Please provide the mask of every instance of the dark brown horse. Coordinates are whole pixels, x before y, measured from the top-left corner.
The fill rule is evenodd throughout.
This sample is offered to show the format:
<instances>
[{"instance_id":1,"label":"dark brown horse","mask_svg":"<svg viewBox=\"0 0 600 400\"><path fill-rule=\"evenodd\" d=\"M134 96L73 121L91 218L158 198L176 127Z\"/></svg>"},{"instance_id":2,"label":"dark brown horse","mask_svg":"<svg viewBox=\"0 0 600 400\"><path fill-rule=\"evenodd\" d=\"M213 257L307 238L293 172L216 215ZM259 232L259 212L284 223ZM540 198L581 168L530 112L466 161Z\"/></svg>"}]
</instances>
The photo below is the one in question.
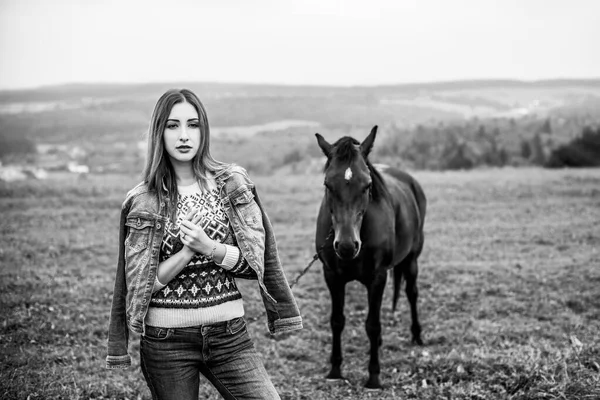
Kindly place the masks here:
<instances>
[{"instance_id":1,"label":"dark brown horse","mask_svg":"<svg viewBox=\"0 0 600 400\"><path fill-rule=\"evenodd\" d=\"M410 305L412 321L412 341L422 346L421 331L417 311L417 284L418 266L417 261L424 244L423 227L426 208L426 199L422 188L414 178L405 172L390 168L381 173L375 169L368 158L376 136L376 125L362 144L350 137L343 137L332 145L317 133L318 144L327 157L324 173L325 194L321 204L317 222L316 243L320 259L323 263L325 279L330 292L332 304L331 315L332 342L331 367L327 379L343 379L341 372L342 355L341 346L341 336L345 323L344 309L345 287L349 281L357 280L367 287L369 308L366 323L366 331L370 341L369 377L365 386L369 388L381 388L380 377L379 348L381 344L380 310L389 268L393 268L394 284L393 308L395 312L402 276L406 282L406 294Z\"/></svg>"}]
</instances>

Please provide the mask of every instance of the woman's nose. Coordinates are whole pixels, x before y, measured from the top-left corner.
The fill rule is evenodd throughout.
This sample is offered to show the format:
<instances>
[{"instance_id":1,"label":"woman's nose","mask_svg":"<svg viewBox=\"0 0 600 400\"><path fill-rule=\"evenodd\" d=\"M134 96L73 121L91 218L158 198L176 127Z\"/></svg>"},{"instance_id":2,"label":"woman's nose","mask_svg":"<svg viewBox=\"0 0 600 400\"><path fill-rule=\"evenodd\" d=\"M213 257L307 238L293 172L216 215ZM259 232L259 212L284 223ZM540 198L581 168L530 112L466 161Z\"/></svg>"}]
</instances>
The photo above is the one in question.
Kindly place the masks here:
<instances>
[{"instance_id":1,"label":"woman's nose","mask_svg":"<svg viewBox=\"0 0 600 400\"><path fill-rule=\"evenodd\" d=\"M180 140L183 142L187 142L189 139L189 137L187 133L187 129L184 127L182 127L181 131Z\"/></svg>"}]
</instances>

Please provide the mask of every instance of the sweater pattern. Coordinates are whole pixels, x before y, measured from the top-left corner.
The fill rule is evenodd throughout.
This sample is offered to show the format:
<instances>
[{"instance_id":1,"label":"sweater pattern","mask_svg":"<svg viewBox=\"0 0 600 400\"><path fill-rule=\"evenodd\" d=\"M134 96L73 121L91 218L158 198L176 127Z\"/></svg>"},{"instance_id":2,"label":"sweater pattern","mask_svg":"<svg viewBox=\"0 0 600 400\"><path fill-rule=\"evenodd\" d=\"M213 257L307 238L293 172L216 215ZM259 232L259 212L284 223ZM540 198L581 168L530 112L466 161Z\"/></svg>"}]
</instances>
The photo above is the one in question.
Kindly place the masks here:
<instances>
[{"instance_id":1,"label":"sweater pattern","mask_svg":"<svg viewBox=\"0 0 600 400\"><path fill-rule=\"evenodd\" d=\"M209 307L225 303L225 302L242 298L232 273L216 264L206 256L196 253L186 267L162 289L154 293L150 303L150 307L179 308L190 308ZM182 249L183 245L180 239L180 223L191 211L196 215L200 214L201 218L197 225L201 226L209 237L217 242L232 245L236 244L227 215L224 211L217 188L203 193L198 190L188 192L180 190L177 206L177 216L174 224L170 219L167 223L159 257L160 263Z\"/></svg>"}]
</instances>

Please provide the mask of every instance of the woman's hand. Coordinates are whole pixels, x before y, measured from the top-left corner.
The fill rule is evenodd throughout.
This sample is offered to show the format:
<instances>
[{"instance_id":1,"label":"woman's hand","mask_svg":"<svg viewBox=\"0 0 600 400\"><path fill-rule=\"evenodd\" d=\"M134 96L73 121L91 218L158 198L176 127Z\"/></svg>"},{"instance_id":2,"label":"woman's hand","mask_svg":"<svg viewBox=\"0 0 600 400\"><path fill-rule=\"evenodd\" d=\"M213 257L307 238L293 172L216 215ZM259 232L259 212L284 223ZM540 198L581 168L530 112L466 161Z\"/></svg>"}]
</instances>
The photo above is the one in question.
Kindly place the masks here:
<instances>
[{"instance_id":1,"label":"woman's hand","mask_svg":"<svg viewBox=\"0 0 600 400\"><path fill-rule=\"evenodd\" d=\"M202 227L197 225L203 216L199 214L194 215L194 210L191 210L182 221L180 227L180 238L183 244L195 252L205 255L209 255L212 251L215 243L205 232Z\"/></svg>"}]
</instances>

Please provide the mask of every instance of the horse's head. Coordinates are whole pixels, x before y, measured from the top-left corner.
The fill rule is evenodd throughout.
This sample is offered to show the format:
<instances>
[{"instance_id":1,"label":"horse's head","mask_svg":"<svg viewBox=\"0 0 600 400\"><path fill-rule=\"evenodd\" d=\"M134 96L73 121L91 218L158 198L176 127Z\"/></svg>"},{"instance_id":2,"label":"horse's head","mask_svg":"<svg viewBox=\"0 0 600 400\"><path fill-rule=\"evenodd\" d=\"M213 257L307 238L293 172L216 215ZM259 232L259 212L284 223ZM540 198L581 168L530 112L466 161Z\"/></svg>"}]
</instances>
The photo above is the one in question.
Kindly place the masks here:
<instances>
[{"instance_id":1,"label":"horse's head","mask_svg":"<svg viewBox=\"0 0 600 400\"><path fill-rule=\"evenodd\" d=\"M361 245L360 232L364 215L371 199L372 178L367 158L376 136L377 126L374 126L367 138L361 143L350 137L343 137L333 144L328 143L320 134L316 134L318 143L323 152L328 158L324 169L325 177L324 183L326 190L325 198L326 206L330 213L335 234L333 242L334 250L340 259L353 259L360 253Z\"/></svg>"}]
</instances>

